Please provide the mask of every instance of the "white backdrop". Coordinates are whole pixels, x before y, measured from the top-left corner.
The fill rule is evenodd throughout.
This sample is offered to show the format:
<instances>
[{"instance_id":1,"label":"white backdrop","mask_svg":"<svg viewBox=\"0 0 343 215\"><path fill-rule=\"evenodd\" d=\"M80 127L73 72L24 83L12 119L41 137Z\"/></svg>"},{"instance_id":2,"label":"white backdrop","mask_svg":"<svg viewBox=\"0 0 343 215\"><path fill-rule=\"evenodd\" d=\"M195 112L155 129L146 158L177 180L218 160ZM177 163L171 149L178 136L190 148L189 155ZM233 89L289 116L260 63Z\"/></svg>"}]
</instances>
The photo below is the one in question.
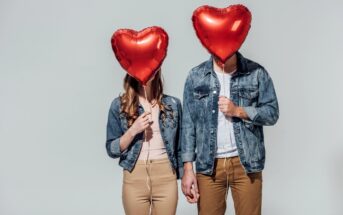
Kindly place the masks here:
<instances>
[{"instance_id":1,"label":"white backdrop","mask_svg":"<svg viewBox=\"0 0 343 215\"><path fill-rule=\"evenodd\" d=\"M138 29L153 25L160 25L169 33L170 41L168 56L163 66L166 93L182 98L184 80L190 68L207 59L209 55L201 46L193 30L190 18L195 7L205 4L221 7L235 3L242 3L248 6L253 14L252 28L241 51L247 57L255 60L264 65L271 75L275 84L280 104L280 120L276 126L265 129L267 153L266 167L264 172L263 215L342 215L343 171L343 124L342 75L343 29L343 3L339 0L314 1L306 0L277 1L273 0L245 1L189 1L175 0L171 1L65 0L54 1L40 0L0 0L0 215L65 215L124 214L121 202L122 169L117 165L118 161L108 158L105 149L105 128L109 105L122 89L122 80L125 74L115 59L110 46L110 38L114 30L124 27ZM180 191L177 215L196 214L196 206L187 203ZM232 199L227 214L232 214Z\"/></svg>"}]
</instances>

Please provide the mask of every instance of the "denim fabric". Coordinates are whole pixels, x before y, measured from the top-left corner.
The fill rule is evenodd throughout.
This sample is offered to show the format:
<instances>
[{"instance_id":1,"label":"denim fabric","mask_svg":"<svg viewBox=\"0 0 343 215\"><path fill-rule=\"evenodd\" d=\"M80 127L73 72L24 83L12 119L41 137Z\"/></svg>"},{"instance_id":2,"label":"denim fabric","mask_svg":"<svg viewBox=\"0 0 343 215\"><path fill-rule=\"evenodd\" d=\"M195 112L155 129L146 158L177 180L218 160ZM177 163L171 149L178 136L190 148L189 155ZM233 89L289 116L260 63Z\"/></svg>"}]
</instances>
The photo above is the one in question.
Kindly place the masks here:
<instances>
[{"instance_id":1,"label":"denim fabric","mask_svg":"<svg viewBox=\"0 0 343 215\"><path fill-rule=\"evenodd\" d=\"M120 137L128 130L126 118L123 113L120 113L120 98L118 97L113 100L108 115L106 148L109 156L113 158L119 158L119 165L123 167L126 170L132 172L141 150L144 136L142 132L136 135L134 139L127 149L121 152L119 143L120 141ZM181 159L181 148L180 144L181 136L181 129L182 109L180 100L172 96L164 95L162 99L162 103L167 106L168 106L171 111L166 111L166 118L164 122L162 120L160 111L159 122L160 130L163 141L166 147L167 154L172 166L177 174L178 178L182 177L183 173L183 167ZM144 111L143 107L139 104L138 111L140 116Z\"/></svg>"},{"instance_id":2,"label":"denim fabric","mask_svg":"<svg viewBox=\"0 0 343 215\"><path fill-rule=\"evenodd\" d=\"M263 131L263 126L268 125L274 125L277 121L279 117L279 111L277 99L272 80L265 69L258 64L245 58L237 51L238 65L237 71L232 76L230 86L230 99L237 105L243 107L250 119L244 120L233 117L233 124L236 143L241 163L244 166L246 173L259 172L263 170L265 161L265 151ZM218 105L220 86L217 76L213 70L213 63L212 58L207 61L192 69L187 78L184 89L183 107L181 156L183 162L187 162L196 161L196 171L208 175L212 175L217 147Z\"/></svg>"}]
</instances>

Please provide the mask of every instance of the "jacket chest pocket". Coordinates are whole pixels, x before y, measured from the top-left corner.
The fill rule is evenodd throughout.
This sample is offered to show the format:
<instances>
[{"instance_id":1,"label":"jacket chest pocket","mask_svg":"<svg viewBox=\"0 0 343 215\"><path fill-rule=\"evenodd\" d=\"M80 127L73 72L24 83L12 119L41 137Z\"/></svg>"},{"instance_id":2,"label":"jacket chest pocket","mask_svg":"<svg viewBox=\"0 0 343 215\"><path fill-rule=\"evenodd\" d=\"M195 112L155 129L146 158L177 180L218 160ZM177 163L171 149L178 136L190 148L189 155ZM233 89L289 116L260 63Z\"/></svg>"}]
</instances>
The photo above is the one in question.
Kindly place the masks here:
<instances>
[{"instance_id":1,"label":"jacket chest pocket","mask_svg":"<svg viewBox=\"0 0 343 215\"><path fill-rule=\"evenodd\" d=\"M259 92L257 87L242 87L238 89L239 100L240 106L256 106L256 104L258 97Z\"/></svg>"},{"instance_id":2,"label":"jacket chest pocket","mask_svg":"<svg viewBox=\"0 0 343 215\"><path fill-rule=\"evenodd\" d=\"M210 89L208 85L204 85L202 84L200 85L195 87L193 92L193 96L195 100L201 100L205 99L209 96L210 92Z\"/></svg>"},{"instance_id":3,"label":"jacket chest pocket","mask_svg":"<svg viewBox=\"0 0 343 215\"><path fill-rule=\"evenodd\" d=\"M196 100L199 100L207 98L209 95L209 90L207 91L195 91L194 90L193 95Z\"/></svg>"},{"instance_id":4,"label":"jacket chest pocket","mask_svg":"<svg viewBox=\"0 0 343 215\"><path fill-rule=\"evenodd\" d=\"M206 87L200 86L202 87L196 88L194 89L193 94L194 100L194 104L192 104L195 117L202 120L205 116L205 113L208 108L208 106L210 95L210 89Z\"/></svg>"},{"instance_id":5,"label":"jacket chest pocket","mask_svg":"<svg viewBox=\"0 0 343 215\"><path fill-rule=\"evenodd\" d=\"M197 105L194 107L198 109L199 105L203 109L207 107L207 105L210 95L210 90L209 86L205 85L202 85L195 87L193 92L194 102Z\"/></svg>"}]
</instances>

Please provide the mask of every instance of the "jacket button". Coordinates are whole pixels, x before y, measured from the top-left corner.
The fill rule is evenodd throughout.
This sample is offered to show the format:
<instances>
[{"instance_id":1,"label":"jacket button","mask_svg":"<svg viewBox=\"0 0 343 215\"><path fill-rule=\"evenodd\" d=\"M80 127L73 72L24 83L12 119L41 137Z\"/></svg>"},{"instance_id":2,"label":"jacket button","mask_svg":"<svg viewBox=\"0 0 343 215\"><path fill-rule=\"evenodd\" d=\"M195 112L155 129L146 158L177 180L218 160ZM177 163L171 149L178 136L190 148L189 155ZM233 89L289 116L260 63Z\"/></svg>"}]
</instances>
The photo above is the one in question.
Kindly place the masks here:
<instances>
[{"instance_id":1,"label":"jacket button","mask_svg":"<svg viewBox=\"0 0 343 215\"><path fill-rule=\"evenodd\" d=\"M216 94L216 91L213 91L213 94Z\"/></svg>"},{"instance_id":2,"label":"jacket button","mask_svg":"<svg viewBox=\"0 0 343 215\"><path fill-rule=\"evenodd\" d=\"M215 110L212 110L212 113L215 113Z\"/></svg>"}]
</instances>

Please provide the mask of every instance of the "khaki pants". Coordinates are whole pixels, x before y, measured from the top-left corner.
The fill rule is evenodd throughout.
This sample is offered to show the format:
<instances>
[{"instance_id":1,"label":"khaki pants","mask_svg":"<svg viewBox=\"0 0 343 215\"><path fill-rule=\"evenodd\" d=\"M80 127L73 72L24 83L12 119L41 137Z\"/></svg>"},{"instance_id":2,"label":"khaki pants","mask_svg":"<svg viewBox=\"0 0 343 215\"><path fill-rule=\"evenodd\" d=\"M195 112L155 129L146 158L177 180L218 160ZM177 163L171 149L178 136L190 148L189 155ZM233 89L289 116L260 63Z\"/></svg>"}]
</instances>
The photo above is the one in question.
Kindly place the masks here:
<instances>
[{"instance_id":1,"label":"khaki pants","mask_svg":"<svg viewBox=\"0 0 343 215\"><path fill-rule=\"evenodd\" d=\"M224 215L226 208L226 202L225 198L227 185L231 189L236 215L261 215L262 191L262 173L246 174L243 167L240 162L239 157L233 157L231 158L221 158L215 160L215 170L212 176L203 175L198 173L197 178L200 196L198 204L198 211L200 215Z\"/></svg>"},{"instance_id":2,"label":"khaki pants","mask_svg":"<svg viewBox=\"0 0 343 215\"><path fill-rule=\"evenodd\" d=\"M178 196L176 173L174 172L168 159L161 159L157 160L150 160L146 166L144 161L138 160L133 171L131 172L124 170L123 180L122 195L123 204L126 215L148 215L151 207L151 211L153 215L175 215L177 206ZM148 173L149 171L151 184L147 180Z\"/></svg>"}]
</instances>

